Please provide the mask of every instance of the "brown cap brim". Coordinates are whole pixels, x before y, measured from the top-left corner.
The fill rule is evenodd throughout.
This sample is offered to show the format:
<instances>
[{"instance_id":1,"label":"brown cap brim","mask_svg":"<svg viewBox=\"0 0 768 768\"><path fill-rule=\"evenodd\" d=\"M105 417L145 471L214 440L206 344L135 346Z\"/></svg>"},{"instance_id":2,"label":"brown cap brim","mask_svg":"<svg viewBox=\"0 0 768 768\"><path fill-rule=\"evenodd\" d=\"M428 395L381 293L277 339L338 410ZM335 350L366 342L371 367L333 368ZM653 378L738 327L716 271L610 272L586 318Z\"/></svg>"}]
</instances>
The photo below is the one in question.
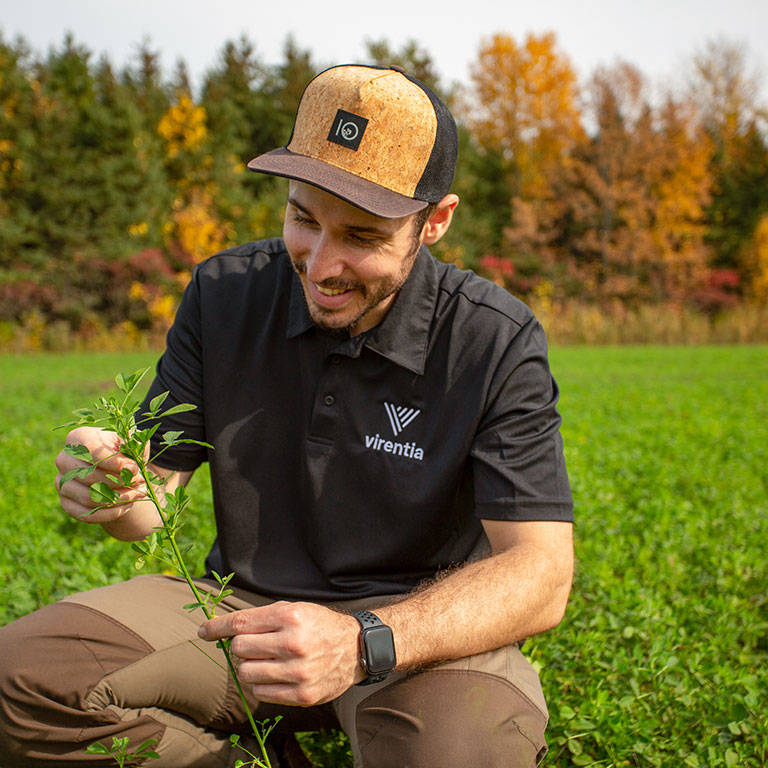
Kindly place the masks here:
<instances>
[{"instance_id":1,"label":"brown cap brim","mask_svg":"<svg viewBox=\"0 0 768 768\"><path fill-rule=\"evenodd\" d=\"M283 147L270 151L251 160L248 164L248 168L255 171L302 181L324 190L360 208L383 218L399 218L413 214L425 208L428 203L399 194L344 170L314 158L293 153Z\"/></svg>"}]
</instances>

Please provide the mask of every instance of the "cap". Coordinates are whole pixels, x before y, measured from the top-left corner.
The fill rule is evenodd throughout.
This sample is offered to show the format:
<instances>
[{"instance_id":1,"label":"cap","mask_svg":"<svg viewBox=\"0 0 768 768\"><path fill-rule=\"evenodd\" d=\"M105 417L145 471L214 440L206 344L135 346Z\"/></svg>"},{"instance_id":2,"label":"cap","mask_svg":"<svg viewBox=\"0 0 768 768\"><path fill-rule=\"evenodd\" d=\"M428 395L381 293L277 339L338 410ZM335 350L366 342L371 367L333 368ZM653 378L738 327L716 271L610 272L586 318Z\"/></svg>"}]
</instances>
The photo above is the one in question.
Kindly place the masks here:
<instances>
[{"instance_id":1,"label":"cap","mask_svg":"<svg viewBox=\"0 0 768 768\"><path fill-rule=\"evenodd\" d=\"M256 157L247 164L251 170L303 181L327 191L358 207L385 218L396 218L412 214L441 199L449 192L455 171L458 143L456 124L449 110L429 87L406 74L398 67L375 67L359 65L339 65L321 72L306 86L299 103L291 137L287 145Z\"/></svg>"}]
</instances>

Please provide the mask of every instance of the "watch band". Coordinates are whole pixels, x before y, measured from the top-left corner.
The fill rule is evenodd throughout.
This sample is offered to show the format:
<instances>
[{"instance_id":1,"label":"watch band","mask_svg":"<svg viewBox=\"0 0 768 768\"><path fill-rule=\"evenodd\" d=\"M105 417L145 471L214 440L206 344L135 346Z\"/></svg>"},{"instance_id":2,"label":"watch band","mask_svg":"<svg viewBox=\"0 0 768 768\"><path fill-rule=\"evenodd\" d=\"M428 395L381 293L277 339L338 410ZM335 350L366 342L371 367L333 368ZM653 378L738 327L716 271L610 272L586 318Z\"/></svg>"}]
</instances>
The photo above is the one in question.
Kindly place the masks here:
<instances>
[{"instance_id":1,"label":"watch band","mask_svg":"<svg viewBox=\"0 0 768 768\"><path fill-rule=\"evenodd\" d=\"M370 627L381 625L384 623L375 614L368 610L361 610L354 613L353 615L358 621L360 623L363 630Z\"/></svg>"},{"instance_id":2,"label":"watch band","mask_svg":"<svg viewBox=\"0 0 768 768\"><path fill-rule=\"evenodd\" d=\"M366 610L361 610L352 614L361 625L360 644L360 663L368 676L357 685L366 685L381 682L395 668L396 660L393 635L390 627L385 624L373 612Z\"/></svg>"}]
</instances>

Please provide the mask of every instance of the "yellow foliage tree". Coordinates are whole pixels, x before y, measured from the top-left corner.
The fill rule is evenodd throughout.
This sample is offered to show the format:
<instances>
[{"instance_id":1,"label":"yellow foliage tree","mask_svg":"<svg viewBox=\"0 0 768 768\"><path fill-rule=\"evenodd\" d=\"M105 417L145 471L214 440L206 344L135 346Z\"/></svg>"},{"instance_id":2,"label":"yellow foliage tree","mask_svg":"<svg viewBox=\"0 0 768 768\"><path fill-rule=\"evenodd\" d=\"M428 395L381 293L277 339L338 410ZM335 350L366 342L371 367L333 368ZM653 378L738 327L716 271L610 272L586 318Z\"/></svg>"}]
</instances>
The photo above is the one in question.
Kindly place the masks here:
<instances>
[{"instance_id":1,"label":"yellow foliage tree","mask_svg":"<svg viewBox=\"0 0 768 768\"><path fill-rule=\"evenodd\" d=\"M176 194L170 215L164 226L166 246L185 268L226 247L235 238L232 223L222 221L217 210L216 201L218 187L216 183L214 161L209 144L206 109L194 103L188 93L181 92L176 101L159 121L157 129L166 146L167 166Z\"/></svg>"},{"instance_id":2,"label":"yellow foliage tree","mask_svg":"<svg viewBox=\"0 0 768 768\"><path fill-rule=\"evenodd\" d=\"M210 255L224 249L233 236L232 225L221 223L215 213L213 197L208 190L195 189L190 191L183 203L178 198L170 220L172 225L169 229L170 240L174 240L185 254L189 254L194 262L198 262Z\"/></svg>"},{"instance_id":3,"label":"yellow foliage tree","mask_svg":"<svg viewBox=\"0 0 768 768\"><path fill-rule=\"evenodd\" d=\"M477 61L471 66L471 76L474 87L472 97L466 106L468 123L481 143L502 151L511 163L517 178L519 193L524 196L539 196L548 186L547 176L573 144L583 135L578 106L578 91L576 74L567 56L558 50L554 33L549 32L538 36L530 32L520 46L511 36L498 34L482 44Z\"/></svg>"},{"instance_id":4,"label":"yellow foliage tree","mask_svg":"<svg viewBox=\"0 0 768 768\"><path fill-rule=\"evenodd\" d=\"M165 140L169 158L176 158L182 151L193 152L200 147L207 137L206 114L204 107L195 105L188 94L181 94L176 102L161 119L157 129L160 136Z\"/></svg>"}]
</instances>

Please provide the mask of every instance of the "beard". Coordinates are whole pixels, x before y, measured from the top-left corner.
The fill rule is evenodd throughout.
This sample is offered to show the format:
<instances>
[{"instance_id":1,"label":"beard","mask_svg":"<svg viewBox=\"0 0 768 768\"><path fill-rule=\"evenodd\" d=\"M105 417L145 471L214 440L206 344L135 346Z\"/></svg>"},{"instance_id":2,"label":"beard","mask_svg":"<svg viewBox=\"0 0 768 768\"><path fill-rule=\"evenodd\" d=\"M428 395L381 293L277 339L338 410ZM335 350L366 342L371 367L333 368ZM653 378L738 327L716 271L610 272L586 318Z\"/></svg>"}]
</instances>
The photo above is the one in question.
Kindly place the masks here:
<instances>
[{"instance_id":1,"label":"beard","mask_svg":"<svg viewBox=\"0 0 768 768\"><path fill-rule=\"evenodd\" d=\"M403 259L397 273L367 284L360 282L329 279L317 285L328 290L355 290L362 298L362 306L354 319L341 327L333 322L334 311L314 305L305 294L305 300L312 320L321 329L339 337L347 337L354 333L355 328L367 314L400 290L410 274L420 247L420 242L416 239ZM306 276L306 264L302 261L290 259L294 269L300 277Z\"/></svg>"}]
</instances>

